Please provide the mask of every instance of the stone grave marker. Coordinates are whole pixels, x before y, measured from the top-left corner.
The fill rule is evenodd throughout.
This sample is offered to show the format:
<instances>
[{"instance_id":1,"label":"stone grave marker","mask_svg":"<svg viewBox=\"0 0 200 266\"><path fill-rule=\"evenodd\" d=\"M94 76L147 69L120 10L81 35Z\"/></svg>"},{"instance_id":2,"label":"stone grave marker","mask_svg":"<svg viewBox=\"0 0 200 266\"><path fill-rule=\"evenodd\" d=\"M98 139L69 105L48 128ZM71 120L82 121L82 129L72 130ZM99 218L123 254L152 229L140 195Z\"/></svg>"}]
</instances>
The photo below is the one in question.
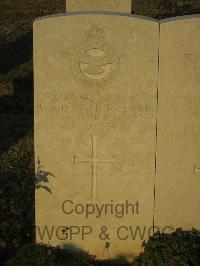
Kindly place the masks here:
<instances>
[{"instance_id":1,"label":"stone grave marker","mask_svg":"<svg viewBox=\"0 0 200 266\"><path fill-rule=\"evenodd\" d=\"M160 30L160 57L159 81L158 114L157 161L156 194L156 201L155 224L159 227L168 226L172 228L182 228L190 231L193 227L200 228L200 124L200 27L200 17L194 15L176 19L169 19L161 21Z\"/></svg>"},{"instance_id":2,"label":"stone grave marker","mask_svg":"<svg viewBox=\"0 0 200 266\"><path fill-rule=\"evenodd\" d=\"M36 171L36 226L37 242L49 243L53 245L60 245L72 250L84 250L100 258L132 257L142 250L142 242L148 238L148 233L152 232L154 205L156 130L159 25L157 21L138 17L128 14L114 13L117 9L110 13L103 12L95 13L90 12L70 13L38 19L34 22L34 61L35 107L35 149ZM121 3L129 1L118 1Z\"/></svg>"},{"instance_id":3,"label":"stone grave marker","mask_svg":"<svg viewBox=\"0 0 200 266\"><path fill-rule=\"evenodd\" d=\"M101 11L122 12L131 13L132 4L132 0L121 0L123 1L117 0L72 0L66 0L66 8L67 12L82 11Z\"/></svg>"}]
</instances>

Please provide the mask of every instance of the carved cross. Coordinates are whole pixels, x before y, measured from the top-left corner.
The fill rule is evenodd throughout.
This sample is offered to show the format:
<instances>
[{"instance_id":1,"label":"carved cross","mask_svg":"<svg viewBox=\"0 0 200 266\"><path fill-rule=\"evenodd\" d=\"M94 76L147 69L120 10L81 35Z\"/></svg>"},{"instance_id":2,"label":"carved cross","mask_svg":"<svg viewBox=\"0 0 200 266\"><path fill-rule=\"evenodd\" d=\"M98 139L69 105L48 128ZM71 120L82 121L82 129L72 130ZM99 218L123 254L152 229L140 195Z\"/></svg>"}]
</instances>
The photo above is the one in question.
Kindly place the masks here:
<instances>
[{"instance_id":1,"label":"carved cross","mask_svg":"<svg viewBox=\"0 0 200 266\"><path fill-rule=\"evenodd\" d=\"M114 163L114 160L110 159L105 159L97 158L97 139L95 136L91 136L92 141L92 154L91 158L87 158L79 159L80 158L75 155L74 158L74 164L79 163L90 163L92 166L92 179L91 194L91 198L94 199L96 198L97 194L97 165L101 163L102 164L110 164Z\"/></svg>"}]
</instances>

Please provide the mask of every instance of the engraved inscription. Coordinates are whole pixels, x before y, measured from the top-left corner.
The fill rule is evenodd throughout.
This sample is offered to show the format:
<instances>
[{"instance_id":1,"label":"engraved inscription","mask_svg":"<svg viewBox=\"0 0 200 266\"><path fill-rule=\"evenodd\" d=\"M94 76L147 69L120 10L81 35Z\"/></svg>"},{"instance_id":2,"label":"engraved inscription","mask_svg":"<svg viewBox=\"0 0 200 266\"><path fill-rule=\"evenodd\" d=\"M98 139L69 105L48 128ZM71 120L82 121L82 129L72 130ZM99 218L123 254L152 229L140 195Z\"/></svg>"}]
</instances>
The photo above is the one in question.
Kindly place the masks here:
<instances>
[{"instance_id":1,"label":"engraved inscription","mask_svg":"<svg viewBox=\"0 0 200 266\"><path fill-rule=\"evenodd\" d=\"M198 139L200 138L200 129L194 125L189 126L191 127L184 127L180 128L180 130L170 133L170 139L171 141L175 141L176 142L177 140L180 141L192 140L193 138Z\"/></svg>"},{"instance_id":2,"label":"engraved inscription","mask_svg":"<svg viewBox=\"0 0 200 266\"><path fill-rule=\"evenodd\" d=\"M190 54L184 54L184 57L186 61L185 64L188 67L185 67L185 76L187 79L188 84L189 88L187 89L192 89L190 88L194 86L193 82L198 83L200 82L200 53L192 54L192 53Z\"/></svg>"},{"instance_id":3,"label":"engraved inscription","mask_svg":"<svg viewBox=\"0 0 200 266\"><path fill-rule=\"evenodd\" d=\"M154 116L154 109L153 105L145 103L144 101L138 100L133 97L127 97L120 95L109 95L104 97L100 97L96 100L91 98L87 95L77 96L79 95L66 95L58 107L58 112L61 111L63 120L63 128L69 129L78 128L105 128L122 129L126 129L131 126L133 121L137 122L139 118L148 119L152 119Z\"/></svg>"},{"instance_id":4,"label":"engraved inscription","mask_svg":"<svg viewBox=\"0 0 200 266\"><path fill-rule=\"evenodd\" d=\"M61 125L60 125L63 129L72 130L77 128L94 129L92 128L103 129L127 129L135 125L133 123L138 123L147 119L149 120L154 119L155 109L155 105L142 98L136 98L135 96L115 95L108 95L100 96L95 98L90 95L86 94L81 95L79 94L72 94L68 95L55 96L53 102L48 103L45 107L47 109L46 112L50 112L55 118L61 115Z\"/></svg>"},{"instance_id":5,"label":"engraved inscription","mask_svg":"<svg viewBox=\"0 0 200 266\"><path fill-rule=\"evenodd\" d=\"M91 136L92 142L92 154L91 158L85 158L81 159L75 155L74 158L74 164L79 163L88 163L92 165L92 180L91 193L91 197L92 199L96 199L97 193L97 164L110 164L114 163L114 160L112 159L103 159L97 158L97 143L96 139L98 139L94 136Z\"/></svg>"}]
</instances>

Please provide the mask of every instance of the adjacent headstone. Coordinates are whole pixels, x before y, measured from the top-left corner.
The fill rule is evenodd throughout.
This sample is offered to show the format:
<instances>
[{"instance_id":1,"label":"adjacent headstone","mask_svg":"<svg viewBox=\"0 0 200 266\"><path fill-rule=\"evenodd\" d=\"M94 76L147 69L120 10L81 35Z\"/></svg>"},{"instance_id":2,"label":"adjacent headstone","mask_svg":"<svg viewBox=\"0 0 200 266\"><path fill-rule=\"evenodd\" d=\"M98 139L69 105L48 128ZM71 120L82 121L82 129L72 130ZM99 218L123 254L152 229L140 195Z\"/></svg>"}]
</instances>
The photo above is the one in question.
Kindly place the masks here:
<instances>
[{"instance_id":1,"label":"adjacent headstone","mask_svg":"<svg viewBox=\"0 0 200 266\"><path fill-rule=\"evenodd\" d=\"M118 12L122 12L131 13L132 4L132 0L125 0L119 1L121 0L87 0L66 0L66 6L67 12L80 11L105 11Z\"/></svg>"},{"instance_id":2,"label":"adjacent headstone","mask_svg":"<svg viewBox=\"0 0 200 266\"><path fill-rule=\"evenodd\" d=\"M134 17L130 15L103 14L78 14L49 17L35 21L34 26L34 64L35 86L35 133L36 185L36 225L37 241L56 245L60 245L72 250L81 249L100 258L132 257L140 252L142 243L152 231L154 202L157 94L159 25L156 21Z\"/></svg>"},{"instance_id":3,"label":"adjacent headstone","mask_svg":"<svg viewBox=\"0 0 200 266\"><path fill-rule=\"evenodd\" d=\"M194 16L176 20L173 19L161 21L160 44L160 64L158 111L157 159L156 198L156 203L155 222L159 227L164 225L173 228L177 228L192 229L192 227L200 228L200 122L200 30L200 17Z\"/></svg>"}]
</instances>

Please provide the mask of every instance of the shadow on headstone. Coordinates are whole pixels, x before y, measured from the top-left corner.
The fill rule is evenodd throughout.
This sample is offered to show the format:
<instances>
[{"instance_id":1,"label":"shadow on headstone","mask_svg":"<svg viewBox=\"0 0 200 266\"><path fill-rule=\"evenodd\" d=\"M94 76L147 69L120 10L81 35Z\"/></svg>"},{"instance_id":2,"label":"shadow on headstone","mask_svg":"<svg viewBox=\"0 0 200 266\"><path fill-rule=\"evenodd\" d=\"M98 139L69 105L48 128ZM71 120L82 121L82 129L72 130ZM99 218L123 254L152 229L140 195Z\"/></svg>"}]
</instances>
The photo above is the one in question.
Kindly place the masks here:
<instances>
[{"instance_id":1,"label":"shadow on headstone","mask_svg":"<svg viewBox=\"0 0 200 266\"><path fill-rule=\"evenodd\" d=\"M39 158L37 164L37 169L35 177L36 179L35 189L43 189L50 193L51 194L52 194L52 190L46 185L43 185L43 183L49 183L49 178L52 177L56 177L50 172L49 172L42 170L43 166L41 166Z\"/></svg>"},{"instance_id":2,"label":"shadow on headstone","mask_svg":"<svg viewBox=\"0 0 200 266\"><path fill-rule=\"evenodd\" d=\"M120 255L115 259L96 260L96 255L94 254L90 254L90 253L83 250L77 246L70 244L63 244L61 247L61 248L66 250L70 255L71 253L72 258L79 258L82 263L85 261L83 260L91 260L91 265L100 265L98 266L108 265L106 266L113 265L117 266L127 265L127 256ZM98 264L93 264L93 263L97 263Z\"/></svg>"}]
</instances>

